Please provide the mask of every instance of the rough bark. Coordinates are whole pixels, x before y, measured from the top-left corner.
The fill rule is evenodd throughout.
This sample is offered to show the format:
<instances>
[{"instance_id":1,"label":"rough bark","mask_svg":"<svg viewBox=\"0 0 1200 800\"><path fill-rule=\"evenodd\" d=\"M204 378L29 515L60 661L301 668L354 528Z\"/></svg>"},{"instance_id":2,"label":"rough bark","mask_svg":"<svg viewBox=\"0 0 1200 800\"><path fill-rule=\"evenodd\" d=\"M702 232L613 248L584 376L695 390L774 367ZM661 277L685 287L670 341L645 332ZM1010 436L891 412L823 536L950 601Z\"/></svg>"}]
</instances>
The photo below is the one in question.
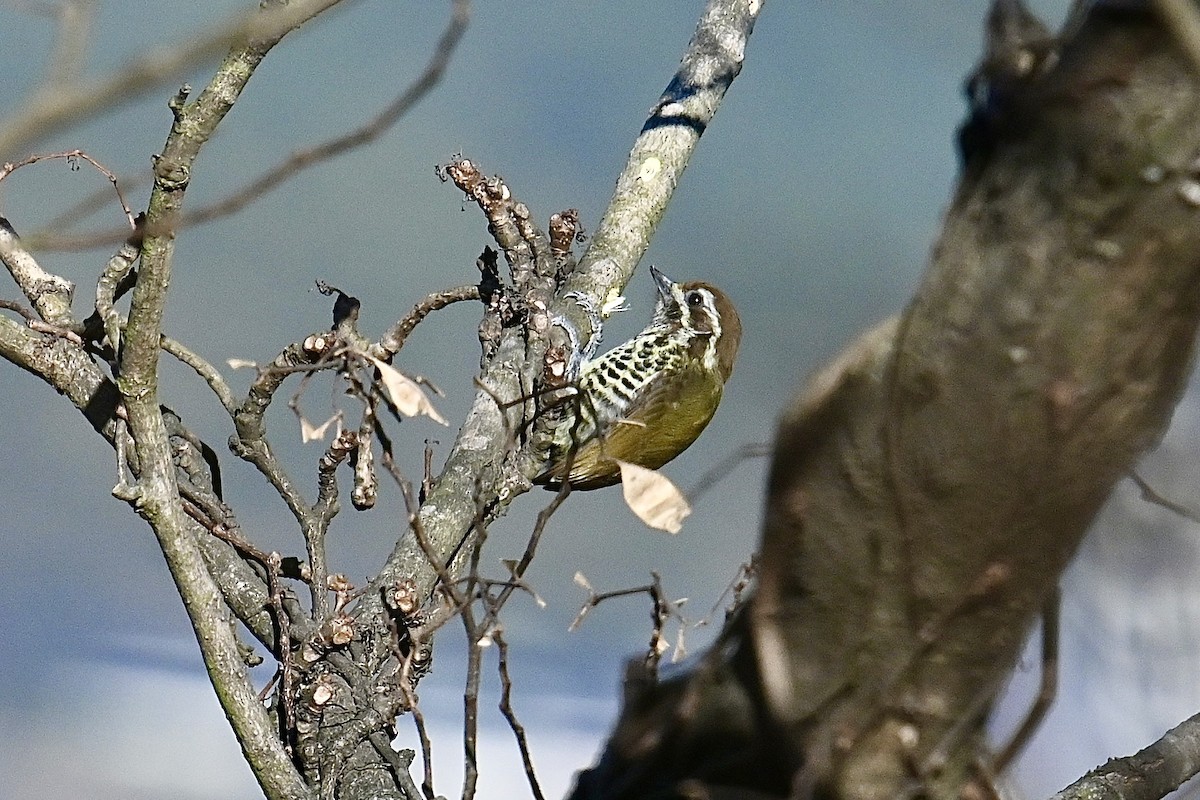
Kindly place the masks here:
<instances>
[{"instance_id":1,"label":"rough bark","mask_svg":"<svg viewBox=\"0 0 1200 800\"><path fill-rule=\"evenodd\" d=\"M987 772L982 724L1039 610L1115 482L1161 437L1191 369L1200 302L1199 182L1200 85L1193 67L1154 12L1137 4L1097 4L1055 41L1016 2L1000 1L993 10L985 56L971 85L972 113L962 131L963 173L923 282L904 313L863 337L834 365L815 377L781 420L768 490L760 582L745 611L691 675L631 696L599 767L582 775L575 798L831 795L856 799L962 795Z\"/></svg>"}]
</instances>

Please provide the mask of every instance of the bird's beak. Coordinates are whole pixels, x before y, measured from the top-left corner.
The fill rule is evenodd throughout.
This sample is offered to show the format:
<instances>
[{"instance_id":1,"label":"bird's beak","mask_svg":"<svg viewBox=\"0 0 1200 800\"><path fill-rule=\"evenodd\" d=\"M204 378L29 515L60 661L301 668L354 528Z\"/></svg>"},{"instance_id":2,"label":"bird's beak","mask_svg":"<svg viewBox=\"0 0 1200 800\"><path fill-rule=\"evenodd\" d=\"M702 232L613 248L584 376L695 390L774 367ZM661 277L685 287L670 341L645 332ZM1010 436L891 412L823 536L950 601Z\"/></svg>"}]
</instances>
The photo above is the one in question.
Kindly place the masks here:
<instances>
[{"instance_id":1,"label":"bird's beak","mask_svg":"<svg viewBox=\"0 0 1200 800\"><path fill-rule=\"evenodd\" d=\"M663 303L669 304L673 301L672 287L674 283L671 279L660 271L655 267L652 264L649 269Z\"/></svg>"}]
</instances>

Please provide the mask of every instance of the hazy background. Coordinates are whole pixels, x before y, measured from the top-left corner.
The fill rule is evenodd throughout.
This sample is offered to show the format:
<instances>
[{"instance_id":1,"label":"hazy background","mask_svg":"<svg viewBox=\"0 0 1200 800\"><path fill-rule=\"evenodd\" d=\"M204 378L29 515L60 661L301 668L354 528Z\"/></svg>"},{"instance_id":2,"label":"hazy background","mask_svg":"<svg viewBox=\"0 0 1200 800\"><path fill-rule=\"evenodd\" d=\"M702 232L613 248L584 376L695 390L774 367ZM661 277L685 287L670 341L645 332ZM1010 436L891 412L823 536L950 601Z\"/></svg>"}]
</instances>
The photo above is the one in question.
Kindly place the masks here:
<instances>
[{"instance_id":1,"label":"hazy background","mask_svg":"<svg viewBox=\"0 0 1200 800\"><path fill-rule=\"evenodd\" d=\"M747 329L737 369L711 430L665 471L686 488L733 449L770 438L777 413L802 378L865 327L902 307L917 281L955 177L954 129L963 112L960 85L978 54L984 1L884 0L789 2L768 2L748 50L745 68L698 150L646 259L674 277L711 280L730 291ZM383 140L309 171L240 214L180 235L166 330L217 364L231 357L268 361L284 346L328 325L330 302L310 289L322 277L363 300L363 330L377 333L428 292L475 280L474 259L489 240L482 215L434 177L434 166L459 151L502 176L540 219L569 206L593 229L637 130L676 67L702 2L479 2L445 81ZM252 798L260 795L207 684L192 635L149 528L108 494L116 480L114 457L66 402L14 367L0 365L6 414L0 417L0 631L0 798ZM516 697L549 796L559 796L612 725L621 665L649 640L649 602L637 597L601 606L575 634L566 630L584 597L571 576L581 569L599 590L642 584L657 569L693 623L705 617L756 543L765 460L745 462L701 501L677 538L648 531L625 510L615 489L576 496L554 517L530 578L549 606L515 599L505 618L515 664ZM1033 797L1052 792L1108 757L1136 750L1200 707L1196 530L1123 488L1065 582L1062 690L1052 718L1018 769L1020 786ZM194 170L188 206L223 196L288 153L365 122L421 70L448 15L447 2L353 2L289 38L264 63ZM438 404L451 429L414 419L397 431L408 471L417 477L422 440L433 437L443 458L472 395L478 309L464 305L437 314L416 331L398 364L437 381L450 395ZM179 43L246 3L166 4L145 0L97 1L87 74L97 76L153 46ZM161 147L170 124L169 85L35 148L39 152L80 147L126 178L131 204L144 205L147 187L133 182ZM0 210L23 233L105 184L97 173L55 162L23 169L0 185ZM458 796L461 632L445 631L421 698L434 726L440 794ZM14 0L0 0L0 115L11 114L39 81L52 25ZM339 516L330 544L332 565L358 582L376 569L402 524L397 497L387 492L375 512ZM248 534L286 553L303 552L291 520L254 471L225 456L225 491ZM1144 468L1161 490L1191 501L1200 413L1190 399L1181 407L1167 444ZM199 379L165 359L165 401L222 453L231 425ZM498 712L494 681L485 700L481 797L519 797L520 763ZM498 576L500 559L520 554L533 516L550 495L525 496L496 527L484 560ZM78 282L77 311L91 303L96 275L110 252L42 254L43 265ZM275 408L273 434L310 497L320 445L300 446L293 417ZM634 309L609 326L609 346L643 326L653 297L641 269L627 292ZM1014 725L1038 675L1031 654L996 725ZM328 383L316 382L302 400L311 419L323 419L334 401ZM1056 22L1067 0L1034 4ZM210 63L186 76L198 90L213 72ZM114 200L94 224L121 222ZM702 647L707 630L688 630L688 646Z\"/></svg>"}]
</instances>

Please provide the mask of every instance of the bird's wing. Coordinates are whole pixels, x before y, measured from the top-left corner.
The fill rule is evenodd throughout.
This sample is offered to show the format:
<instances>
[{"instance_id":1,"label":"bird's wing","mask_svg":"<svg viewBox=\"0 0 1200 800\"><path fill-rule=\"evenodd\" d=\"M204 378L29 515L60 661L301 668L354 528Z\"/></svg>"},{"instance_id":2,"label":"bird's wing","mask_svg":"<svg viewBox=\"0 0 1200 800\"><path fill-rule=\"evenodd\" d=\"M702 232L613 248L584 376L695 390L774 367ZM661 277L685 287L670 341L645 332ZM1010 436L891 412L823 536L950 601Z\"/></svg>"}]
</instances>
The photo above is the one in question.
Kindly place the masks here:
<instances>
[{"instance_id":1,"label":"bird's wing","mask_svg":"<svg viewBox=\"0 0 1200 800\"><path fill-rule=\"evenodd\" d=\"M584 489L613 484L619 481L619 467L613 459L629 461L656 470L686 449L699 435L711 419L719 403L723 387L721 383L694 369L655 377L626 410L623 418L608 424L601 435L585 443L574 456L569 479L577 488Z\"/></svg>"}]
</instances>

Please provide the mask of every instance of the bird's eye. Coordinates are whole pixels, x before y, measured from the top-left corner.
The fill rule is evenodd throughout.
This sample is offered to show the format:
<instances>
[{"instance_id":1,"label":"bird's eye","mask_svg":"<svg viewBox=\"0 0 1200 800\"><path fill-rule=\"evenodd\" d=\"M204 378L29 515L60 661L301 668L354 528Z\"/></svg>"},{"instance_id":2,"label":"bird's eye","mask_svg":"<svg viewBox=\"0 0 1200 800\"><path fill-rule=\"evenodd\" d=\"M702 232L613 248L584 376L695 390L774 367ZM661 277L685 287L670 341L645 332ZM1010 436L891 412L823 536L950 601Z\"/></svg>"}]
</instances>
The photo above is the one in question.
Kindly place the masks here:
<instances>
[{"instance_id":1,"label":"bird's eye","mask_svg":"<svg viewBox=\"0 0 1200 800\"><path fill-rule=\"evenodd\" d=\"M703 304L703 298L700 292L696 291L692 291L687 294L686 299L689 306L697 307Z\"/></svg>"}]
</instances>

